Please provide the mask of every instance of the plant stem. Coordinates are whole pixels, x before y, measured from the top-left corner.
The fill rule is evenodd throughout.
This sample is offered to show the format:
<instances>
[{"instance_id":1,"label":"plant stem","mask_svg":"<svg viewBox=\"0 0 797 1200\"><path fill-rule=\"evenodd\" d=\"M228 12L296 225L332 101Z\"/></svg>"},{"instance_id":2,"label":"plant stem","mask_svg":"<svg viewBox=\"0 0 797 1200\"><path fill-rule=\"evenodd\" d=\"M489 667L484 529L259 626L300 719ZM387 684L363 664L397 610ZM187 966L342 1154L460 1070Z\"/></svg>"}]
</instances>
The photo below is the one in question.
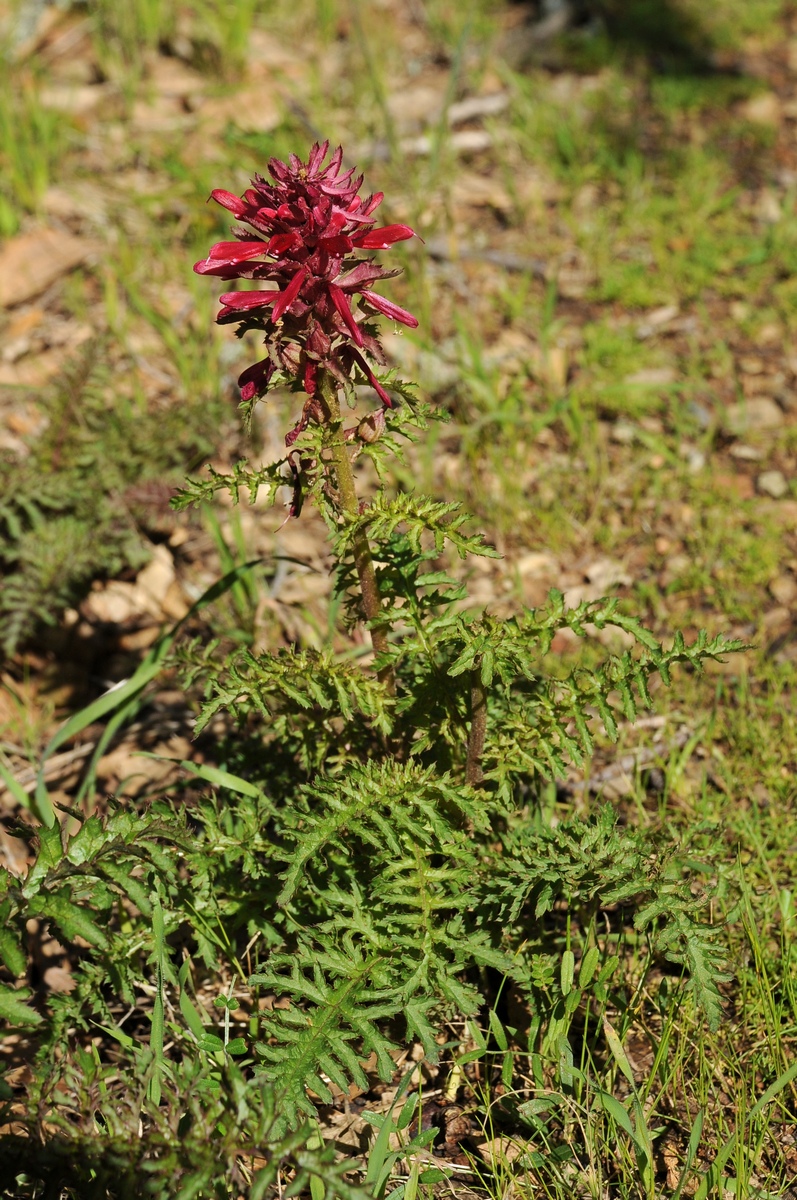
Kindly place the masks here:
<instances>
[{"instance_id":1,"label":"plant stem","mask_svg":"<svg viewBox=\"0 0 797 1200\"><path fill-rule=\"evenodd\" d=\"M336 383L327 371L321 371L319 391L326 411L328 436L326 447L330 450L343 512L356 518L360 511L351 462L342 435L342 421ZM354 561L360 584L364 612L369 623L373 648L377 654L387 653L388 648L387 625L382 618L382 603L369 542L364 530L354 534L352 546ZM377 678L386 685L391 693L396 689L392 667L386 666L378 672Z\"/></svg>"},{"instance_id":2,"label":"plant stem","mask_svg":"<svg viewBox=\"0 0 797 1200\"><path fill-rule=\"evenodd\" d=\"M471 695L470 699L471 721L468 739L466 767L466 782L472 786L481 785L484 777L481 763L485 740L487 721L486 690L481 679L480 663L471 671Z\"/></svg>"}]
</instances>

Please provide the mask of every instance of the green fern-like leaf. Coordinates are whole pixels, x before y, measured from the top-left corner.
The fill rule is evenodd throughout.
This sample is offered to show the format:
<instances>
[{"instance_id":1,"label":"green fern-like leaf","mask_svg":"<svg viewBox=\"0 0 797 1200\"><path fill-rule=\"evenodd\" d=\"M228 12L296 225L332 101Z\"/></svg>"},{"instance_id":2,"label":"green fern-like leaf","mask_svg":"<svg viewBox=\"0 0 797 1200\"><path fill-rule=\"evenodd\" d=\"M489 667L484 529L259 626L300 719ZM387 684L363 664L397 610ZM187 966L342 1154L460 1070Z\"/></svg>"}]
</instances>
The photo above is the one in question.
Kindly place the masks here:
<instances>
[{"instance_id":1,"label":"green fern-like leaf","mask_svg":"<svg viewBox=\"0 0 797 1200\"><path fill-rule=\"evenodd\" d=\"M374 1053L380 1078L390 1080L394 1067L390 1052L395 1047L380 1030L380 1024L400 1011L400 1000L389 971L385 971L384 956L348 936L338 946L330 940L301 940L293 953L273 955L266 969L251 977L250 984L262 986L290 999L290 1008L276 1010L263 1022L265 1039L256 1046L263 1063L262 1074L275 1085L288 1124L296 1124L300 1113L314 1114L314 1108L306 1093L309 1088L326 1103L333 1102L327 1079L347 1092L350 1081L365 1089L368 1083L360 1060Z\"/></svg>"},{"instance_id":2,"label":"green fern-like leaf","mask_svg":"<svg viewBox=\"0 0 797 1200\"><path fill-rule=\"evenodd\" d=\"M680 867L675 852L663 853L639 830L619 829L615 811L606 805L594 819L563 822L554 829L520 830L508 839L499 879L489 890L493 898L506 906L506 918L512 923L528 905L537 919L551 910L557 900L566 900L570 907L590 911L621 905L634 905L633 925L639 930L652 932L654 948L670 960L685 966L696 1001L713 1025L720 1019L719 983L728 977L723 973L724 955L718 939L718 930L700 919L706 908L705 896L693 894L688 875Z\"/></svg>"},{"instance_id":3,"label":"green fern-like leaf","mask_svg":"<svg viewBox=\"0 0 797 1200\"><path fill-rule=\"evenodd\" d=\"M404 493L391 498L381 492L359 516L345 519L339 531L337 546L338 557L343 557L358 532L365 532L377 545L386 542L401 529L415 552L421 552L421 538L428 534L439 554L448 542L463 559L468 553L489 557L501 557L491 548L486 546L481 535L468 534L464 528L470 519L458 502L440 502L427 497Z\"/></svg>"}]
</instances>

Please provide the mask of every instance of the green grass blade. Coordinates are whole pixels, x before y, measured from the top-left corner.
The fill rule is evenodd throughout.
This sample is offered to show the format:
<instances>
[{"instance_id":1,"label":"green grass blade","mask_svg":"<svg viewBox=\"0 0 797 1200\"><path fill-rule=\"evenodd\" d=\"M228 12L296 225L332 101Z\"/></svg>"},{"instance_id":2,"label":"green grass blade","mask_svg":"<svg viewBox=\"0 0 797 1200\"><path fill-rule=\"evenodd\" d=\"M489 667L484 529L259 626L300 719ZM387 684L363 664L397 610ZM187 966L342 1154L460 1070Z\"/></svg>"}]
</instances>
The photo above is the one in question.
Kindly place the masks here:
<instances>
[{"instance_id":1,"label":"green grass blade","mask_svg":"<svg viewBox=\"0 0 797 1200\"><path fill-rule=\"evenodd\" d=\"M14 798L17 803L24 808L29 810L33 807L30 795L25 790L19 783L14 776L4 764L0 761L0 775L7 789Z\"/></svg>"},{"instance_id":2,"label":"green grass blade","mask_svg":"<svg viewBox=\"0 0 797 1200\"><path fill-rule=\"evenodd\" d=\"M707 1200L712 1188L717 1187L725 1166L736 1148L739 1135L738 1131L730 1137L719 1151L709 1170L702 1176L700 1184L695 1194L695 1200ZM797 1061L796 1061L769 1086L748 1113L748 1122L755 1116L759 1115L774 1098L797 1077Z\"/></svg>"},{"instance_id":3,"label":"green grass blade","mask_svg":"<svg viewBox=\"0 0 797 1200\"><path fill-rule=\"evenodd\" d=\"M679 1200L686 1182L697 1152L702 1134L704 1119L704 1110L700 1108L695 1118L690 1135L686 1156L676 1189L671 1200Z\"/></svg>"},{"instance_id":4,"label":"green grass blade","mask_svg":"<svg viewBox=\"0 0 797 1200\"><path fill-rule=\"evenodd\" d=\"M163 978L164 973L163 966L165 954L165 923L160 897L156 894L153 898L153 918L154 958L156 969L156 991L151 1019L150 1047L153 1054L152 1073L148 1089L148 1097L156 1107L161 1103L161 1079L164 1062L164 1047L165 1013Z\"/></svg>"}]
</instances>

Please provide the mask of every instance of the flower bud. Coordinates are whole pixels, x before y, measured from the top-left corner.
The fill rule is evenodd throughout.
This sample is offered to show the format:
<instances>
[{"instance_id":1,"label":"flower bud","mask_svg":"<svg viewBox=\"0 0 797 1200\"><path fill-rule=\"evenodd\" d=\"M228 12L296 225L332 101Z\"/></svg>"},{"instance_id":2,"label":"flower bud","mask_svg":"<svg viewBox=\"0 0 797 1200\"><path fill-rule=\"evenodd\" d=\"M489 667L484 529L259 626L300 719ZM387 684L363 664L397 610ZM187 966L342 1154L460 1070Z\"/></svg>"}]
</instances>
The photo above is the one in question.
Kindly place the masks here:
<instances>
[{"instance_id":1,"label":"flower bud","mask_svg":"<svg viewBox=\"0 0 797 1200\"><path fill-rule=\"evenodd\" d=\"M385 417L385 409L380 409L369 414L363 418L357 427L356 434L359 439L367 444L371 444L380 439L384 432L386 424Z\"/></svg>"}]
</instances>

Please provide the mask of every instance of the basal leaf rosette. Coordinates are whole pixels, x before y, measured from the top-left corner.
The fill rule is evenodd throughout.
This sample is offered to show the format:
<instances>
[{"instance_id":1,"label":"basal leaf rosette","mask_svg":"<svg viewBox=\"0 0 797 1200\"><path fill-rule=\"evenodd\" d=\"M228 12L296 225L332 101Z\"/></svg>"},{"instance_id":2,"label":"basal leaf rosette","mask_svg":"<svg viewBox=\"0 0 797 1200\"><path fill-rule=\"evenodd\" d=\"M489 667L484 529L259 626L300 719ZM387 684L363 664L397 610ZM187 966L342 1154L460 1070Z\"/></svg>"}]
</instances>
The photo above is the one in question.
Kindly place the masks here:
<instances>
[{"instance_id":1,"label":"basal leaf rosette","mask_svg":"<svg viewBox=\"0 0 797 1200\"><path fill-rule=\"evenodd\" d=\"M225 279L257 280L267 286L254 290L227 292L220 297L219 323L238 325L238 336L250 330L263 331L266 356L243 371L238 380L243 404L251 404L265 394L276 376L289 378L307 395L299 421L285 439L290 446L310 421L324 420L319 391L321 371L327 371L340 386L350 390L359 372L376 392L385 408L394 403L375 375L371 362L382 366L386 360L372 321L378 313L413 328L418 324L416 317L372 290L377 282L401 273L385 269L361 252L389 249L394 243L414 237L414 231L404 223L377 227L374 214L384 198L380 192L361 198L362 176L354 177L354 168L343 170L343 150L338 146L325 166L329 141L314 144L306 164L293 154L287 163L272 158L267 165L272 182L257 174L242 197L217 188L210 195L242 224L231 228L236 240L217 243L194 268L197 273Z\"/></svg>"}]
</instances>

